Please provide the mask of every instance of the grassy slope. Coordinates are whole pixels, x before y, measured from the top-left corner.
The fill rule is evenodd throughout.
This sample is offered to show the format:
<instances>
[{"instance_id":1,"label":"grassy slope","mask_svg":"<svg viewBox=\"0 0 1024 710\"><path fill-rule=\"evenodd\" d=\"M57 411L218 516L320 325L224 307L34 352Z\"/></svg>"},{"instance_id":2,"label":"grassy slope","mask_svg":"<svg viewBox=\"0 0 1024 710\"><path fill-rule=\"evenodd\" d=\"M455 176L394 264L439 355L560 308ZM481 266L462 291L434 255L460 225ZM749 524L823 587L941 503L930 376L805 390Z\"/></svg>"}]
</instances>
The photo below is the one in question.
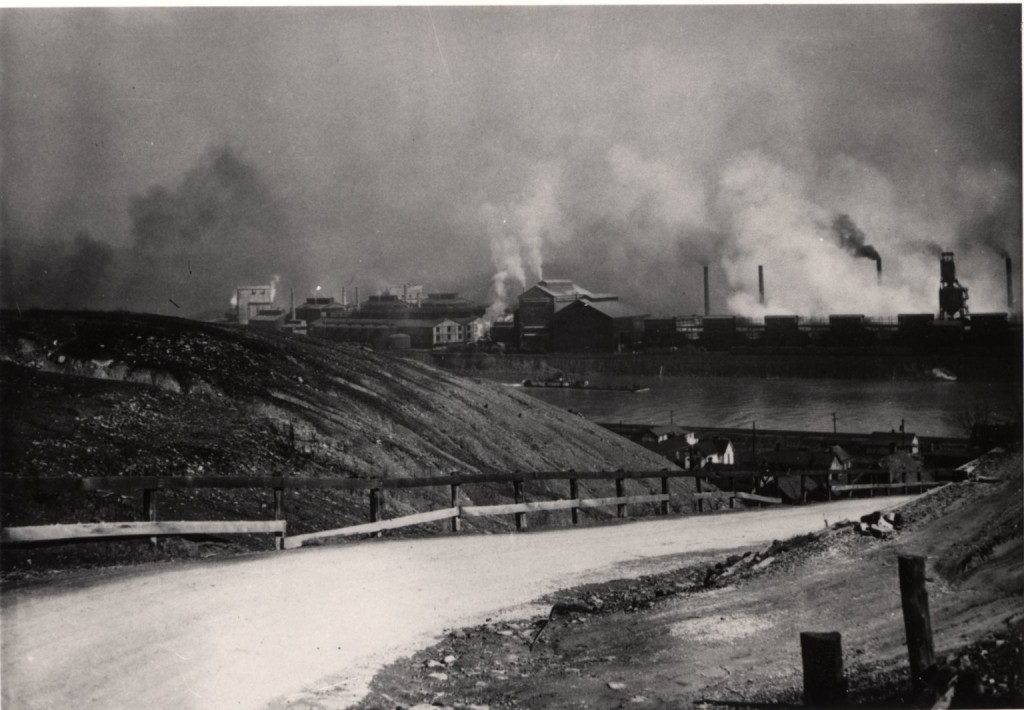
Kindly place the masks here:
<instances>
[{"instance_id":1,"label":"grassy slope","mask_svg":"<svg viewBox=\"0 0 1024 710\"><path fill-rule=\"evenodd\" d=\"M578 417L572 416L508 387L454 376L426 365L353 347L169 318L121 313L60 313L55 312L4 313L0 338L3 473L25 476L160 475L249 475L411 477L484 471L663 469L665 460ZM98 494L4 501L3 524L16 524L139 519L139 497ZM268 517L269 493L205 492L161 494L160 518ZM366 493L311 492L288 495L289 530L300 532L367 520ZM447 505L448 490L421 489L388 495L386 517ZM483 503L510 498L503 485L464 486L465 500ZM527 498L566 494L566 482L527 485ZM536 524L564 522L568 515L535 515ZM482 525L503 526L509 521L484 519ZM607 484L595 484L583 490L606 492Z\"/></svg>"}]
</instances>

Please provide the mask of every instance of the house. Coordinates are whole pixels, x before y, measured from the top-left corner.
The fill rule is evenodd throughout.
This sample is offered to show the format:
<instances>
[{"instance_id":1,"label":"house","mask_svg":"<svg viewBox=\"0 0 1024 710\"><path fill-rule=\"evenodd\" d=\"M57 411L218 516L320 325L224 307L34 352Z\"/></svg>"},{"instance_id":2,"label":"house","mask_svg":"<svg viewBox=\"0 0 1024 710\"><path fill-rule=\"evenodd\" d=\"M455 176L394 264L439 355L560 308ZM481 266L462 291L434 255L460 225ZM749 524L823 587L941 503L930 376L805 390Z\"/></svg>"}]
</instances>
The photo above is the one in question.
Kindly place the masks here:
<instances>
[{"instance_id":1,"label":"house","mask_svg":"<svg viewBox=\"0 0 1024 710\"><path fill-rule=\"evenodd\" d=\"M865 448L865 453L870 456L885 456L900 451L904 451L914 454L920 453L920 443L918 437L913 433L893 430L889 432L871 432Z\"/></svg>"},{"instance_id":2,"label":"house","mask_svg":"<svg viewBox=\"0 0 1024 710\"><path fill-rule=\"evenodd\" d=\"M617 300L593 300L585 296L556 310L552 320L553 327L551 341L553 350L561 352L581 351L618 352L635 349L642 345L646 314Z\"/></svg>"},{"instance_id":3,"label":"house","mask_svg":"<svg viewBox=\"0 0 1024 710\"><path fill-rule=\"evenodd\" d=\"M461 318L455 319L463 328L464 342L474 343L484 338L486 334L486 324L483 318L479 317L472 317L468 318Z\"/></svg>"},{"instance_id":4,"label":"house","mask_svg":"<svg viewBox=\"0 0 1024 710\"><path fill-rule=\"evenodd\" d=\"M845 459L841 459L833 450L786 449L768 452L760 455L759 460L762 470L770 474L782 474L790 472L804 471L813 472L836 471L849 470L852 460L844 450Z\"/></svg>"},{"instance_id":5,"label":"house","mask_svg":"<svg viewBox=\"0 0 1024 710\"><path fill-rule=\"evenodd\" d=\"M432 346L439 346L464 342L464 326L460 323L451 319L444 319L432 324Z\"/></svg>"},{"instance_id":6,"label":"house","mask_svg":"<svg viewBox=\"0 0 1024 710\"><path fill-rule=\"evenodd\" d=\"M288 315L285 310L277 309L264 309L253 315L248 318L248 327L267 330L274 330L281 329L285 324L288 319Z\"/></svg>"},{"instance_id":7,"label":"house","mask_svg":"<svg viewBox=\"0 0 1024 710\"><path fill-rule=\"evenodd\" d=\"M691 449L689 465L684 468L704 467L709 464L730 465L735 464L735 455L731 441L723 437L716 437L711 440L706 439L698 441Z\"/></svg>"},{"instance_id":8,"label":"house","mask_svg":"<svg viewBox=\"0 0 1024 710\"><path fill-rule=\"evenodd\" d=\"M840 446L834 445L829 449L835 458L834 464L830 466L830 470L850 470L853 466L853 456Z\"/></svg>"}]
</instances>

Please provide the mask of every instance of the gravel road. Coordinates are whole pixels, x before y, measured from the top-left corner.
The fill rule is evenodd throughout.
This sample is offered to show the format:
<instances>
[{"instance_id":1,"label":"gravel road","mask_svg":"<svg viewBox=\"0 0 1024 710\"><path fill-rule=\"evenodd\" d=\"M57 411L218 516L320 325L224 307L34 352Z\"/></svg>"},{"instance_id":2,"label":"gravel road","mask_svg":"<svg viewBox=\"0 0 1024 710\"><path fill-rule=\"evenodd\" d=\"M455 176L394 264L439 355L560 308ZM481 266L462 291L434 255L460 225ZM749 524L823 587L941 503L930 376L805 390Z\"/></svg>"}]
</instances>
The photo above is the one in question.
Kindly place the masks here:
<instances>
[{"instance_id":1,"label":"gravel road","mask_svg":"<svg viewBox=\"0 0 1024 710\"><path fill-rule=\"evenodd\" d=\"M910 497L891 497L721 515L647 520L612 526L513 534L378 541L113 573L73 586L60 582L5 591L0 601L2 629L2 701L8 708L171 708L342 707L361 698L373 674L385 664L433 642L445 629L482 622L486 617L527 613L526 603L559 588L652 572L665 565L664 556L756 545L822 528L825 524L900 504Z\"/></svg>"}]
</instances>

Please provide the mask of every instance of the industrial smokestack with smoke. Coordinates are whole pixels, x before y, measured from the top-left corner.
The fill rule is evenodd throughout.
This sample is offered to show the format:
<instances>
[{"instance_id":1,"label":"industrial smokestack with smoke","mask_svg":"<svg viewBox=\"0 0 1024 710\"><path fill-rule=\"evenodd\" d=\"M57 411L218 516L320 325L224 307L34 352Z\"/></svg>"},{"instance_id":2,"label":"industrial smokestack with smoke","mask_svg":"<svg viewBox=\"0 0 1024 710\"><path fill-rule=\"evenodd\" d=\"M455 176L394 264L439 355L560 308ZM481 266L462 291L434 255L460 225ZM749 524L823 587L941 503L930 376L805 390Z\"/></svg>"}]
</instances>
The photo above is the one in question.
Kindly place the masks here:
<instances>
[{"instance_id":1,"label":"industrial smokestack with smoke","mask_svg":"<svg viewBox=\"0 0 1024 710\"><path fill-rule=\"evenodd\" d=\"M880 255L874 247L866 243L864 233L860 230L849 216L845 214L840 214L833 219L832 228L839 240L840 246L846 251L856 257L871 259L876 262L876 271L878 284L882 279L882 261Z\"/></svg>"}]
</instances>

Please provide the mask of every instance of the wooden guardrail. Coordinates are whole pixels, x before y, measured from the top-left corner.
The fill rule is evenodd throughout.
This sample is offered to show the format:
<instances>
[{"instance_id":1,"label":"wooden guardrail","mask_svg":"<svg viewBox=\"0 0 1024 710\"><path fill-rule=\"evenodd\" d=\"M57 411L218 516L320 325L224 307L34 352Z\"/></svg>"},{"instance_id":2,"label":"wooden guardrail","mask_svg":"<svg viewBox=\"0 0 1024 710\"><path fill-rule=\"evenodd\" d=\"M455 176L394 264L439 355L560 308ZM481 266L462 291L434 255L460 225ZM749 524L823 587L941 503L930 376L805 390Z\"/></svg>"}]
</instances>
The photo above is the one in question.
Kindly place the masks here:
<instances>
[{"instance_id":1,"label":"wooden guardrail","mask_svg":"<svg viewBox=\"0 0 1024 710\"><path fill-rule=\"evenodd\" d=\"M625 518L630 505L658 504L658 513L668 515L671 498L670 481L675 478L694 478L697 492L688 497L702 513L704 501L722 500L781 505L783 498L736 490L737 480L787 476L801 477L801 493L806 479L823 479L828 501L834 494L919 489L942 484L925 482L869 484L855 484L850 482L863 474L879 474L876 470L832 472L802 471L774 475L752 470L665 470L629 472L492 472L416 478L299 478L280 476L248 477L130 477L48 478L0 477L0 488L5 496L32 493L52 493L110 491L143 491L143 521L8 527L0 531L0 543L14 543L81 540L97 538L206 534L275 534L277 549L294 549L310 541L357 535L380 535L383 531L451 519L451 531L460 531L462 519L513 514L517 531L525 529L529 512L569 510L573 525L579 523L579 510L616 506L616 517ZM202 488L273 490L275 519L248 521L157 521L159 492ZM288 490L367 490L370 495L370 522L336 529L286 536L284 492ZM384 491L447 485L450 489L451 505L447 508L383 520ZM512 483L514 503L489 505L460 505L460 493L462 486L485 483ZM526 501L524 491L524 482L569 480L569 499ZM616 496L587 499L580 496L580 481L615 480ZM624 482L631 479L661 479L661 493L626 495ZM704 481L714 483L719 490L702 491ZM846 476L847 484L832 483L837 476Z\"/></svg>"}]
</instances>

